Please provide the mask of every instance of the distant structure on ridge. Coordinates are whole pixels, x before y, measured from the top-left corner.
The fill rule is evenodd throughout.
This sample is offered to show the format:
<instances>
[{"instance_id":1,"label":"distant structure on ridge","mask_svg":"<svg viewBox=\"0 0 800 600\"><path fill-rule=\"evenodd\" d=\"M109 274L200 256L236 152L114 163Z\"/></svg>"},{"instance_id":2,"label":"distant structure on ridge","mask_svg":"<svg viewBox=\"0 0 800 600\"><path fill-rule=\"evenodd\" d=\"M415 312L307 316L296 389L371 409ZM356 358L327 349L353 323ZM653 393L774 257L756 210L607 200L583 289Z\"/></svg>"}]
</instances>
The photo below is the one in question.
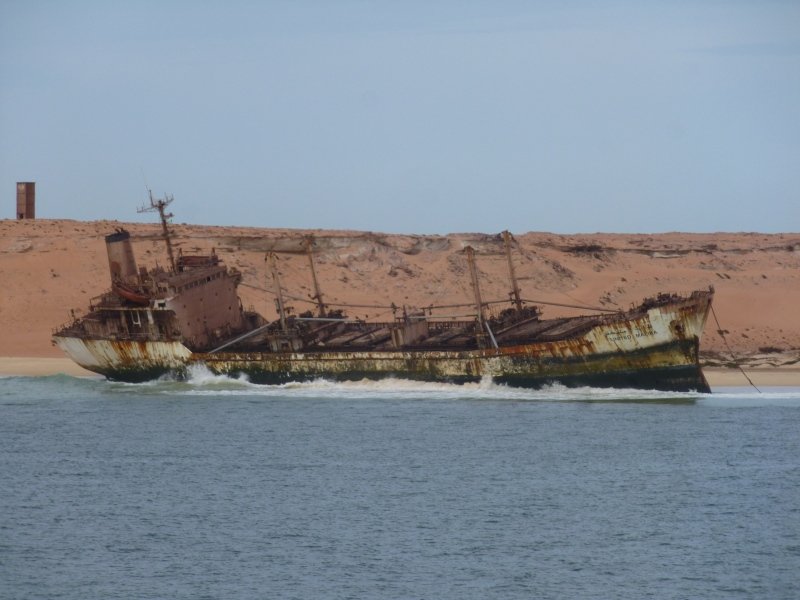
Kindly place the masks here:
<instances>
[{"instance_id":1,"label":"distant structure on ridge","mask_svg":"<svg viewBox=\"0 0 800 600\"><path fill-rule=\"evenodd\" d=\"M35 219L35 182L17 182L17 203L16 216L17 220L28 219Z\"/></svg>"}]
</instances>

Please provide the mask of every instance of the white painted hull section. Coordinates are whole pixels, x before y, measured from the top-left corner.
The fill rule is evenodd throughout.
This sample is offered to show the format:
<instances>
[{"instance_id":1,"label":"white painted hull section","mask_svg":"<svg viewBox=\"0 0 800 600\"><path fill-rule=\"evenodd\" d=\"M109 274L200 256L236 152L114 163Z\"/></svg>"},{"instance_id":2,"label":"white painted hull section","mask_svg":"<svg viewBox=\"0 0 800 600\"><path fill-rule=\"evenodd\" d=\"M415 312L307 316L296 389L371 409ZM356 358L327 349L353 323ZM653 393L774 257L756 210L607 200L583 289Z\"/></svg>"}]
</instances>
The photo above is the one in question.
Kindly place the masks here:
<instances>
[{"instance_id":1,"label":"white painted hull section","mask_svg":"<svg viewBox=\"0 0 800 600\"><path fill-rule=\"evenodd\" d=\"M54 336L54 341L62 351L81 367L93 371L103 373L115 370L125 370L136 368L144 370L155 369L179 369L185 366L193 353L180 342L150 341L135 342L129 341L86 339Z\"/></svg>"}]
</instances>

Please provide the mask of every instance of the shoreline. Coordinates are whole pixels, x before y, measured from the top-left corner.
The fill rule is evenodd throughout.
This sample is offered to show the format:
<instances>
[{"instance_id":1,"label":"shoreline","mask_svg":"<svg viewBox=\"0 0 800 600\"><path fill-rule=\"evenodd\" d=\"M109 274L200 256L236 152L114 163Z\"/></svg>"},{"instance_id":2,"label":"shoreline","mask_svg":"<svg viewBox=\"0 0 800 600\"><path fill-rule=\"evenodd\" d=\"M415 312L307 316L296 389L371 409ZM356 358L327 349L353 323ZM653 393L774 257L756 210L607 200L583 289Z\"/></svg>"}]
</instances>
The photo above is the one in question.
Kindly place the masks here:
<instances>
[{"instance_id":1,"label":"shoreline","mask_svg":"<svg viewBox=\"0 0 800 600\"><path fill-rule=\"evenodd\" d=\"M16 376L27 377L39 377L63 374L76 377L98 378L102 376L82 368L68 358L21 357L0 357L0 376L12 377Z\"/></svg>"},{"instance_id":2,"label":"shoreline","mask_svg":"<svg viewBox=\"0 0 800 600\"><path fill-rule=\"evenodd\" d=\"M743 368L745 372L755 386L760 387L800 387L800 368L792 367L780 367L766 368L761 367L757 368ZM735 368L709 367L704 367L703 372L712 388L717 387L750 387L750 384L740 370Z\"/></svg>"},{"instance_id":3,"label":"shoreline","mask_svg":"<svg viewBox=\"0 0 800 600\"><path fill-rule=\"evenodd\" d=\"M77 377L100 378L101 376L80 367L68 358L18 357L0 357L0 376L10 377L14 376L35 377L49 376L61 374ZM763 367L745 369L745 372L755 385L761 387L800 387L800 366L767 368ZM749 383L740 370L734 368L714 367L705 367L703 371L711 387L749 387Z\"/></svg>"}]
</instances>

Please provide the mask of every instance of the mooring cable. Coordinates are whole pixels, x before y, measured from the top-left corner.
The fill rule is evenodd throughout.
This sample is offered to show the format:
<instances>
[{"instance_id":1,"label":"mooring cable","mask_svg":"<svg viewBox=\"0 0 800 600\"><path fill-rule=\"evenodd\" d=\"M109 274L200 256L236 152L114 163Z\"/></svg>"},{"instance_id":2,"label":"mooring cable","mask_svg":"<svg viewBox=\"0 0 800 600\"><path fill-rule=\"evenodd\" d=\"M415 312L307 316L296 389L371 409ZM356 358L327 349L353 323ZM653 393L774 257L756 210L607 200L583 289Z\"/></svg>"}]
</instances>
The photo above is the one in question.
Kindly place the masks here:
<instances>
[{"instance_id":1,"label":"mooring cable","mask_svg":"<svg viewBox=\"0 0 800 600\"><path fill-rule=\"evenodd\" d=\"M751 385L757 392L762 393L760 389L754 384L739 363L739 359L735 355L727 341L714 309L713 304L711 304L711 311L718 329L717 330L719 334L726 346L730 354L730 355L737 367Z\"/></svg>"}]
</instances>

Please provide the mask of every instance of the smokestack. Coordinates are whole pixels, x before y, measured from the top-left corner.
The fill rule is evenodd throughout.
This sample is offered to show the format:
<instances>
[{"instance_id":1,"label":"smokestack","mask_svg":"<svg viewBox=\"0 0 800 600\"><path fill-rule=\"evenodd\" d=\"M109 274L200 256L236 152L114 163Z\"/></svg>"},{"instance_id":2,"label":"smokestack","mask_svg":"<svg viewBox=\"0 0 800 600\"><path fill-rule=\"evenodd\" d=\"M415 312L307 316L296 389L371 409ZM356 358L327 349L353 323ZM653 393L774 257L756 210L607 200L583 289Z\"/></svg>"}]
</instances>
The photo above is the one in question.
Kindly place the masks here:
<instances>
[{"instance_id":1,"label":"smokestack","mask_svg":"<svg viewBox=\"0 0 800 600\"><path fill-rule=\"evenodd\" d=\"M118 229L116 233L105 236L109 267L112 284L117 281L128 282L135 282L137 275L137 267L130 240L130 235L125 229Z\"/></svg>"},{"instance_id":2,"label":"smokestack","mask_svg":"<svg viewBox=\"0 0 800 600\"><path fill-rule=\"evenodd\" d=\"M17 204L16 217L18 220L25 219L35 219L35 182L17 182Z\"/></svg>"}]
</instances>

